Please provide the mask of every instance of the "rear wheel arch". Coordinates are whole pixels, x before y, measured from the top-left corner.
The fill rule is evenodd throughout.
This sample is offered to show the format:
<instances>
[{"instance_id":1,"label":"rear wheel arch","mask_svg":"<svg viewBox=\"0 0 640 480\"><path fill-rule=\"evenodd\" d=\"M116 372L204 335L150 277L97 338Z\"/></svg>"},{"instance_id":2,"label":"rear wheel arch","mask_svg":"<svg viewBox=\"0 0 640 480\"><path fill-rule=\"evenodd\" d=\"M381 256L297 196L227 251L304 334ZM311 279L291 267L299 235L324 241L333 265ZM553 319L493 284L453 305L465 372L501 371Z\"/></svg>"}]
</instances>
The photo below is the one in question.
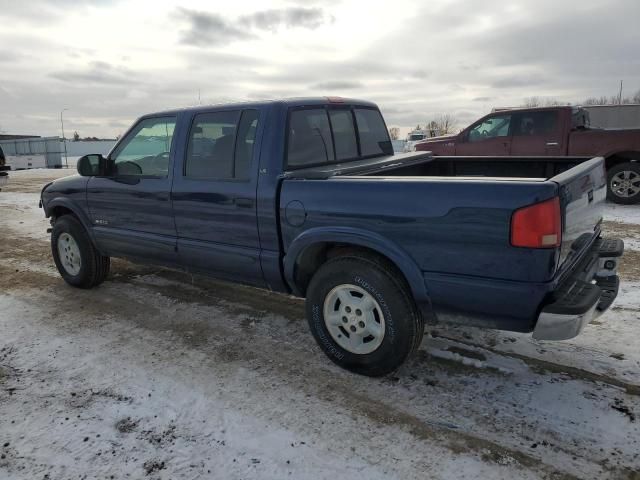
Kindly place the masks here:
<instances>
[{"instance_id":1,"label":"rear wheel arch","mask_svg":"<svg viewBox=\"0 0 640 480\"><path fill-rule=\"evenodd\" d=\"M331 239L331 234L327 234L325 238L317 238L313 241L306 241L302 239L298 242L294 242L288 252L284 263L285 277L295 294L305 297L308 286L313 276L323 264L339 256L359 256L363 258L383 263L387 267L397 273L399 279L412 294L414 302L421 312L431 312L431 305L424 279L418 265L405 253L398 247L388 242L377 242L372 238L367 238L361 235L352 236L340 234Z\"/></svg>"},{"instance_id":2,"label":"rear wheel arch","mask_svg":"<svg viewBox=\"0 0 640 480\"><path fill-rule=\"evenodd\" d=\"M622 152L618 152L610 154L605 157L605 165L607 170L613 167L623 163L632 162L640 162L640 152L636 151L626 151Z\"/></svg>"}]
</instances>

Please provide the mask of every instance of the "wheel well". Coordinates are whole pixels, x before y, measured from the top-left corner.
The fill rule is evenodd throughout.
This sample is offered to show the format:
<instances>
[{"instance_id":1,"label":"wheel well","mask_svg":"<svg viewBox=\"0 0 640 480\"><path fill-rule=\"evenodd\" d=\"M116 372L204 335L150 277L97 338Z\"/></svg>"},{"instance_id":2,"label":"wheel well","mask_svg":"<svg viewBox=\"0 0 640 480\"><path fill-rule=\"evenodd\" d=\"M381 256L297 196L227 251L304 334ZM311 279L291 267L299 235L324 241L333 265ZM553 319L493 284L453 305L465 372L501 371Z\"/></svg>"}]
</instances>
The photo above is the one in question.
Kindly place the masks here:
<instances>
[{"instance_id":1,"label":"wheel well","mask_svg":"<svg viewBox=\"0 0 640 480\"><path fill-rule=\"evenodd\" d=\"M640 162L640 152L632 151L626 151L624 152L618 152L609 156L605 159L605 163L607 170L616 165L632 161Z\"/></svg>"},{"instance_id":2,"label":"wheel well","mask_svg":"<svg viewBox=\"0 0 640 480\"><path fill-rule=\"evenodd\" d=\"M408 287L408 281L404 275L388 257L375 250L355 244L350 244L327 242L320 242L307 247L297 258L294 269L294 279L296 286L302 295L305 296L307 288L313 276L321 266L329 260L336 257L355 254L370 258L374 258L384 263L397 272L404 283Z\"/></svg>"},{"instance_id":3,"label":"wheel well","mask_svg":"<svg viewBox=\"0 0 640 480\"><path fill-rule=\"evenodd\" d=\"M70 209L66 207L62 206L56 206L51 209L50 214L51 220L53 223L56 219L65 215L74 215L75 217L75 213Z\"/></svg>"}]
</instances>

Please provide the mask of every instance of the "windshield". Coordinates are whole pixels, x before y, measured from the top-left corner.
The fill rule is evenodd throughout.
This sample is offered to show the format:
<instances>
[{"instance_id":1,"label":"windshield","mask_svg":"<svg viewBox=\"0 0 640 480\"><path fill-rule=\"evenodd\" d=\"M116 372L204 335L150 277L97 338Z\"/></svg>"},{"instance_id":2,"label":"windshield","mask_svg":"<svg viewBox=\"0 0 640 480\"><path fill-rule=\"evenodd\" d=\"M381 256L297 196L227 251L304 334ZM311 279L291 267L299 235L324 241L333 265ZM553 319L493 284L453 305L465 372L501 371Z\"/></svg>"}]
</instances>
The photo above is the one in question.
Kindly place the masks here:
<instances>
[{"instance_id":1,"label":"windshield","mask_svg":"<svg viewBox=\"0 0 640 480\"><path fill-rule=\"evenodd\" d=\"M424 140L426 137L426 135L422 134L411 134L409 137L409 141L415 141Z\"/></svg>"}]
</instances>

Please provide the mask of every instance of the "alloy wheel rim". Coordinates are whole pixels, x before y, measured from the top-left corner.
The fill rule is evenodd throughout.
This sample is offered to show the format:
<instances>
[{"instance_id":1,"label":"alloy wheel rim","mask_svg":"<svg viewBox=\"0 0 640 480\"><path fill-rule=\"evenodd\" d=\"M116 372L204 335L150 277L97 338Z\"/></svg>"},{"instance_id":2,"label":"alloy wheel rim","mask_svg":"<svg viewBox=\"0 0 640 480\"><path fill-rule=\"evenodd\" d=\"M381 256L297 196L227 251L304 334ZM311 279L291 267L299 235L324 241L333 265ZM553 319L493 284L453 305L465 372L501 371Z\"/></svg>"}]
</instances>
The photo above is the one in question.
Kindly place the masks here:
<instances>
[{"instance_id":1,"label":"alloy wheel rim","mask_svg":"<svg viewBox=\"0 0 640 480\"><path fill-rule=\"evenodd\" d=\"M615 174L612 178L610 183L611 191L619 197L628 198L632 197L640 193L640 175L633 171L629 170L625 170Z\"/></svg>"},{"instance_id":2,"label":"alloy wheel rim","mask_svg":"<svg viewBox=\"0 0 640 480\"><path fill-rule=\"evenodd\" d=\"M75 277L80 271L82 264L80 251L77 243L71 235L65 232L58 237L57 245L60 262L67 273Z\"/></svg>"},{"instance_id":3,"label":"alloy wheel rim","mask_svg":"<svg viewBox=\"0 0 640 480\"><path fill-rule=\"evenodd\" d=\"M332 289L325 298L323 311L325 324L333 340L343 349L353 354L370 354L380 347L385 335L385 320L383 312L375 298L361 287L349 284L341 284Z\"/></svg>"}]
</instances>

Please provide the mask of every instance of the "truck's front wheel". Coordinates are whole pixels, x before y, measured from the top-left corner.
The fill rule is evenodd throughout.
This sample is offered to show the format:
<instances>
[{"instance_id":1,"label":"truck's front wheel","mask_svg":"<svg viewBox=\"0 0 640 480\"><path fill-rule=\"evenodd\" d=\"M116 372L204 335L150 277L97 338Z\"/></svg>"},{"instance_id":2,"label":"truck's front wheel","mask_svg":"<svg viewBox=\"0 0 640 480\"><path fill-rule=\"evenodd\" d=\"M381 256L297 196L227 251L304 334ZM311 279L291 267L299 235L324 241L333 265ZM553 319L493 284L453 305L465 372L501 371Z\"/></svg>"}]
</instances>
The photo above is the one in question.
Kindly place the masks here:
<instances>
[{"instance_id":1,"label":"truck's front wheel","mask_svg":"<svg viewBox=\"0 0 640 480\"><path fill-rule=\"evenodd\" d=\"M608 170L608 199L616 203L623 204L634 204L640 202L640 163L636 162L629 162L621 164L615 165Z\"/></svg>"},{"instance_id":2,"label":"truck's front wheel","mask_svg":"<svg viewBox=\"0 0 640 480\"><path fill-rule=\"evenodd\" d=\"M110 267L110 257L102 255L96 250L88 234L82 224L73 215L65 215L56 219L52 230L51 241L52 254L57 268L63 279L70 285L81 288L92 288L102 283L108 275Z\"/></svg>"},{"instance_id":3,"label":"truck's front wheel","mask_svg":"<svg viewBox=\"0 0 640 480\"><path fill-rule=\"evenodd\" d=\"M306 308L307 318L314 337L327 356L339 366L363 375L380 376L394 371L418 348L423 336L423 322L405 285L393 268L374 257L354 255L335 258L324 264L314 276L307 291Z\"/></svg>"}]
</instances>

